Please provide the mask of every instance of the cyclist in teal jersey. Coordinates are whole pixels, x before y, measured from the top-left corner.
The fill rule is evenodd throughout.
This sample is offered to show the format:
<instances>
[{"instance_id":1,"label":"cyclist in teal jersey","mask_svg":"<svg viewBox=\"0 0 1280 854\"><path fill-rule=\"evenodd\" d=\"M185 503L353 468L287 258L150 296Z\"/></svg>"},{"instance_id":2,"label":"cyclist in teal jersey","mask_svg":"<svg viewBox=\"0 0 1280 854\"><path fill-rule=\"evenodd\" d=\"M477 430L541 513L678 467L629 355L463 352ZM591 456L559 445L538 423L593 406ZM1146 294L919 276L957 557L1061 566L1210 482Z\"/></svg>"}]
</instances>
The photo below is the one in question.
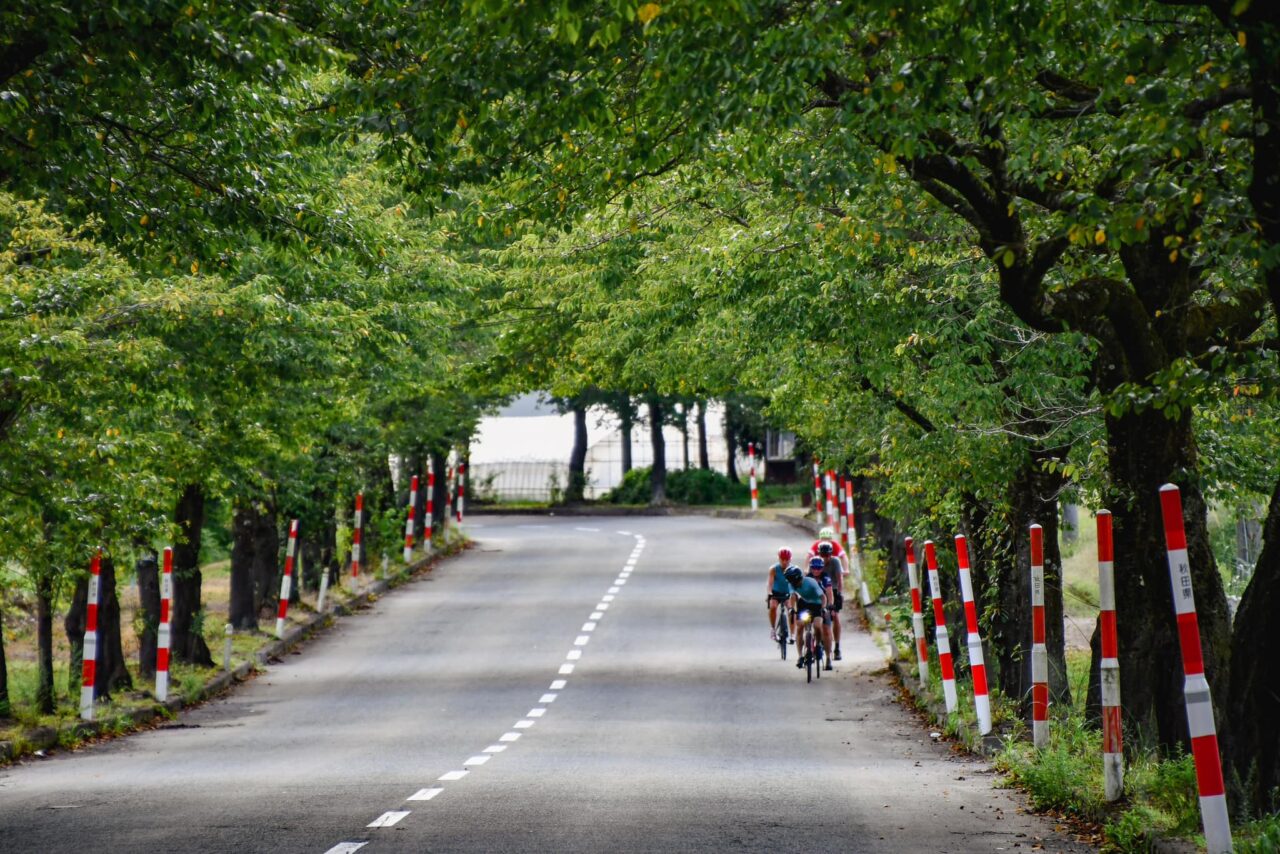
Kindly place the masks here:
<instances>
[{"instance_id":1,"label":"cyclist in teal jersey","mask_svg":"<svg viewBox=\"0 0 1280 854\"><path fill-rule=\"evenodd\" d=\"M774 642L778 641L776 628L777 624L777 610L779 605L787 601L791 594L791 589L785 578L786 569L791 566L792 551L784 547L778 550L778 562L771 566L769 570L767 595L766 599L770 623L771 638Z\"/></svg>"},{"instance_id":2,"label":"cyclist in teal jersey","mask_svg":"<svg viewBox=\"0 0 1280 854\"><path fill-rule=\"evenodd\" d=\"M821 579L810 576L805 576L798 567L790 567L786 573L786 578L792 588L792 607L797 616L803 612L809 612L820 637L827 656L827 669L831 669L830 658L831 653L830 614L828 607L831 603L830 588L822 583ZM801 655L797 667L802 668L804 659Z\"/></svg>"}]
</instances>

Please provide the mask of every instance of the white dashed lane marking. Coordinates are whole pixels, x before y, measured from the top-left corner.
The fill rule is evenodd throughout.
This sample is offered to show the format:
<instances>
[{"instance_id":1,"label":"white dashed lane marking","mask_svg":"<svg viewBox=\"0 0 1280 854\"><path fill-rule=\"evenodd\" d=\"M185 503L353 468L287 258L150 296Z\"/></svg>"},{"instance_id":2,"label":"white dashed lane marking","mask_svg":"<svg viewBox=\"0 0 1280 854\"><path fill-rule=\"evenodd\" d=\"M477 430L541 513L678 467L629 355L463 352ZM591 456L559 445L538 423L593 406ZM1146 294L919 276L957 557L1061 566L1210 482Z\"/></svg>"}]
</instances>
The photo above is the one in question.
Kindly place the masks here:
<instances>
[{"instance_id":1,"label":"white dashed lane marking","mask_svg":"<svg viewBox=\"0 0 1280 854\"><path fill-rule=\"evenodd\" d=\"M504 751L523 736L521 730L527 730L548 712L546 705L555 702L559 692L567 686L567 679L557 679L550 682L549 693L544 693L539 699L540 706L530 709L525 718L513 724L512 729L499 737L498 742L485 747L481 753L471 756L462 763L462 769L447 772L438 778L439 782L461 781L474 768L485 765L496 755ZM622 536L634 536L636 543L625 565L580 630L585 633L593 632L635 568L645 545L645 537L626 531L618 531ZM409 815L410 810L389 810L366 826L370 828L392 827ZM324 854L350 854L368 845L367 841L343 841L331 848ZM419 789L408 797L407 801L423 802L432 800L444 791L442 787L434 786ZM574 648L567 653L566 660L570 662L581 659L584 647L590 642L591 634L581 634L574 641ZM575 667L571 662L559 665L558 674L563 676L573 674ZM554 526L535 524L516 526L525 529L546 529ZM577 531L596 533L602 529L587 527L576 527Z\"/></svg>"},{"instance_id":2,"label":"white dashed lane marking","mask_svg":"<svg viewBox=\"0 0 1280 854\"><path fill-rule=\"evenodd\" d=\"M411 813L408 811L387 811L366 826L370 828L376 828L389 827L394 825Z\"/></svg>"},{"instance_id":3,"label":"white dashed lane marking","mask_svg":"<svg viewBox=\"0 0 1280 854\"><path fill-rule=\"evenodd\" d=\"M443 792L443 788L437 787L430 787L421 789L406 799L412 801L429 801Z\"/></svg>"}]
</instances>

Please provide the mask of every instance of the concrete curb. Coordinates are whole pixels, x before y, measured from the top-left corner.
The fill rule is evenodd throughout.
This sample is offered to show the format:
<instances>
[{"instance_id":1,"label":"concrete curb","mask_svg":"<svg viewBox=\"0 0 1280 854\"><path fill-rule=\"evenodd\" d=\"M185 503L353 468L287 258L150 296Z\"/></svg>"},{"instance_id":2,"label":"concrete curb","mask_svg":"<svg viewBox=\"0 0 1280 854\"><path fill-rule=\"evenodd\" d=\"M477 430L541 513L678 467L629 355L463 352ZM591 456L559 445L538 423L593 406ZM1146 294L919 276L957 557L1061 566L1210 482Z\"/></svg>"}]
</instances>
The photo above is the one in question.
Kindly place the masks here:
<instances>
[{"instance_id":1,"label":"concrete curb","mask_svg":"<svg viewBox=\"0 0 1280 854\"><path fill-rule=\"evenodd\" d=\"M0 741L0 764L6 764L41 751L58 747L64 739L74 741L112 734L125 735L142 727L158 718L172 719L185 707L202 703L225 692L271 661L279 659L311 637L335 623L335 617L349 615L400 584L432 569L435 564L464 550L469 541L465 539L448 544L441 550L405 566L386 579L373 579L346 602L335 601L323 612L313 612L300 624L289 627L282 638L254 651L252 659L209 678L193 698L172 697L164 702L115 713L103 708L100 713L110 716L111 729L107 730L104 721L75 721L60 727L40 727L24 733L20 741Z\"/></svg>"}]
</instances>

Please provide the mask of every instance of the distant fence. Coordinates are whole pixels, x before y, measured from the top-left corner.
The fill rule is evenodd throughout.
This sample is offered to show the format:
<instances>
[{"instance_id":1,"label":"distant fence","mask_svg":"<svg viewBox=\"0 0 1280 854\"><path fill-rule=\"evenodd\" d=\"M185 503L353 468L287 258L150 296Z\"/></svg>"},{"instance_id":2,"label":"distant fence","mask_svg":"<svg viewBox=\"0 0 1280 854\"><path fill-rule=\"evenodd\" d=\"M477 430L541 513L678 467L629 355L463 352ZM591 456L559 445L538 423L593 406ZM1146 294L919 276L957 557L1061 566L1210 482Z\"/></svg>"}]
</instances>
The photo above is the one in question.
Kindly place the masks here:
<instances>
[{"instance_id":1,"label":"distant fence","mask_svg":"<svg viewBox=\"0 0 1280 854\"><path fill-rule=\"evenodd\" d=\"M477 502L537 501L542 502L561 500L568 481L569 468L567 463L550 461L501 461L488 463L475 463L470 467L468 490ZM592 490L588 489L588 497L595 497Z\"/></svg>"}]
</instances>

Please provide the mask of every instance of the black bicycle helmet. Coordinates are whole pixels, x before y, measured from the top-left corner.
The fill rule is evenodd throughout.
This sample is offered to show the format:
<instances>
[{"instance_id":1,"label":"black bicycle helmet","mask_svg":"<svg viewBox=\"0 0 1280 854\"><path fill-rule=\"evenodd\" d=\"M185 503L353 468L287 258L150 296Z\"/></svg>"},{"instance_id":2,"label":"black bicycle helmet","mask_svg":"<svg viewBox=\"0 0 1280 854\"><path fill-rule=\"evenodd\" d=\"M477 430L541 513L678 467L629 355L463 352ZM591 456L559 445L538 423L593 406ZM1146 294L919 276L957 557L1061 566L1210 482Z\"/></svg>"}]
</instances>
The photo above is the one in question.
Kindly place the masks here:
<instances>
[{"instance_id":1,"label":"black bicycle helmet","mask_svg":"<svg viewBox=\"0 0 1280 854\"><path fill-rule=\"evenodd\" d=\"M798 586L801 582L803 578L803 573L799 567L791 566L785 570L784 575L787 581L794 586Z\"/></svg>"},{"instance_id":2,"label":"black bicycle helmet","mask_svg":"<svg viewBox=\"0 0 1280 854\"><path fill-rule=\"evenodd\" d=\"M818 553L825 557L830 555L834 552L833 544L829 541L824 540L818 544Z\"/></svg>"}]
</instances>

